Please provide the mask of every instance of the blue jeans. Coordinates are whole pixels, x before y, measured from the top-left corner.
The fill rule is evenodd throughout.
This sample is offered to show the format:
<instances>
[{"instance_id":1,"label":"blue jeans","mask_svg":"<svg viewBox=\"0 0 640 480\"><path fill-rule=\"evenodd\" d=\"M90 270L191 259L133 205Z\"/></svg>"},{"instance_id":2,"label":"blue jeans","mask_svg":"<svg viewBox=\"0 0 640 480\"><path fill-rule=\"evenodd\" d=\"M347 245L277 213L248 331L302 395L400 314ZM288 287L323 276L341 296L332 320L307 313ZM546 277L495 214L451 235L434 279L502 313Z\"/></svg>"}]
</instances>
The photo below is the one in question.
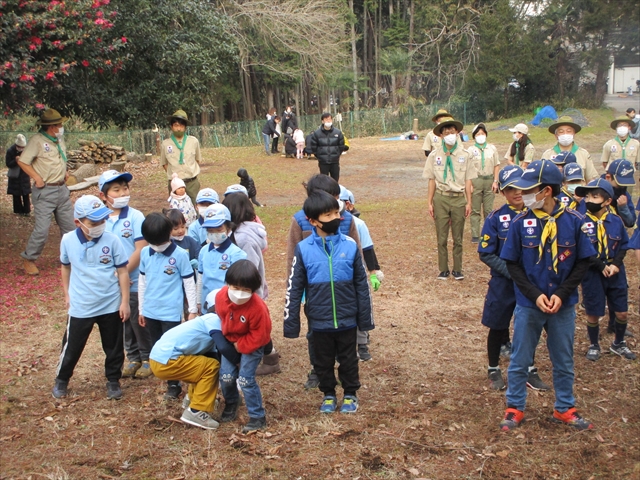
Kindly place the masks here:
<instances>
[{"instance_id":1,"label":"blue jeans","mask_svg":"<svg viewBox=\"0 0 640 480\"><path fill-rule=\"evenodd\" d=\"M528 308L517 305L514 314L514 332L512 340L512 353L508 370L508 387L506 393L507 406L523 411L526 406L528 369L532 364L535 350L539 341L543 327L547 322L547 345L553 368L553 382L555 393L555 409L560 412L564 412L575 405L575 399L573 394L574 372L574 365L573 352L576 314L574 305L561 308L556 314L546 314L535 308Z\"/></svg>"},{"instance_id":2,"label":"blue jeans","mask_svg":"<svg viewBox=\"0 0 640 480\"><path fill-rule=\"evenodd\" d=\"M255 372L263 356L264 347L262 347L249 354L242 354L239 367L231 362L223 355L220 370L220 387L226 403L237 403L239 400L239 395L236 384L236 378L243 393L247 408L248 414L250 418L260 418L265 417L265 410L262 403L262 397L260 389L255 378Z\"/></svg>"},{"instance_id":3,"label":"blue jeans","mask_svg":"<svg viewBox=\"0 0 640 480\"><path fill-rule=\"evenodd\" d=\"M270 142L271 138L270 135L262 133L263 137L263 138L265 150L267 154L270 154Z\"/></svg>"}]
</instances>

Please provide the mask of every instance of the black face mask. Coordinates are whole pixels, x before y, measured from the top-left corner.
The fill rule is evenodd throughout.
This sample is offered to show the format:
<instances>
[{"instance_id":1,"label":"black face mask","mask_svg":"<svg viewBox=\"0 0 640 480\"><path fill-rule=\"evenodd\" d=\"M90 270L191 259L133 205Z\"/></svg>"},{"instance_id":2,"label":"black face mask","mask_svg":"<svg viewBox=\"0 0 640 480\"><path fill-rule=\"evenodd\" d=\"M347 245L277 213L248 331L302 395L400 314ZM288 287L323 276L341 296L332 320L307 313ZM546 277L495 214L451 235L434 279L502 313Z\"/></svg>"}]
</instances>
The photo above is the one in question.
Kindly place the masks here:
<instances>
[{"instance_id":1,"label":"black face mask","mask_svg":"<svg viewBox=\"0 0 640 480\"><path fill-rule=\"evenodd\" d=\"M590 213L594 214L601 210L603 207L603 203L585 202L585 205L587 209Z\"/></svg>"},{"instance_id":2,"label":"black face mask","mask_svg":"<svg viewBox=\"0 0 640 480\"><path fill-rule=\"evenodd\" d=\"M330 235L335 235L338 231L340 224L341 218L337 218L327 222L320 222L321 224L321 230Z\"/></svg>"}]
</instances>

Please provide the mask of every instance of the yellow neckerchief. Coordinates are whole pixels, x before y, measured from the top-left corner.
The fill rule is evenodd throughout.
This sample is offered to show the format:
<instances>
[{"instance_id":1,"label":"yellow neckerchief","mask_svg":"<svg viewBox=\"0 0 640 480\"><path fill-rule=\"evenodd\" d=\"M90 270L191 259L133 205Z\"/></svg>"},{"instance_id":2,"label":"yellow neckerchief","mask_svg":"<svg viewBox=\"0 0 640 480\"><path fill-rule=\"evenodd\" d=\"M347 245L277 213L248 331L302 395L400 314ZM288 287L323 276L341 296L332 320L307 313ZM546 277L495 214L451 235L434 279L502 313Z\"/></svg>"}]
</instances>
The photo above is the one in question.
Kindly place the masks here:
<instances>
[{"instance_id":1,"label":"yellow neckerchief","mask_svg":"<svg viewBox=\"0 0 640 480\"><path fill-rule=\"evenodd\" d=\"M551 215L547 214L544 210L534 209L532 211L536 217L542 221L547 221L542 231L541 240L539 247L539 259L537 263L540 263L544 252L544 246L547 240L548 240L551 246L552 259L553 269L557 274L558 256L557 227L556 220L565 210L564 205L560 202L558 205L558 209L555 214Z\"/></svg>"},{"instance_id":2,"label":"yellow neckerchief","mask_svg":"<svg viewBox=\"0 0 640 480\"><path fill-rule=\"evenodd\" d=\"M567 206L567 207L572 209L576 209L578 205L578 203L575 199L573 194L572 194L563 186L561 190L561 193L563 193L571 199L571 200Z\"/></svg>"},{"instance_id":3,"label":"yellow neckerchief","mask_svg":"<svg viewBox=\"0 0 640 480\"><path fill-rule=\"evenodd\" d=\"M586 215L597 224L598 257L600 257L604 252L605 255L605 260L609 260L609 255L608 242L604 222L607 216L610 212L609 208L607 208L602 216L599 218L587 211Z\"/></svg>"}]
</instances>

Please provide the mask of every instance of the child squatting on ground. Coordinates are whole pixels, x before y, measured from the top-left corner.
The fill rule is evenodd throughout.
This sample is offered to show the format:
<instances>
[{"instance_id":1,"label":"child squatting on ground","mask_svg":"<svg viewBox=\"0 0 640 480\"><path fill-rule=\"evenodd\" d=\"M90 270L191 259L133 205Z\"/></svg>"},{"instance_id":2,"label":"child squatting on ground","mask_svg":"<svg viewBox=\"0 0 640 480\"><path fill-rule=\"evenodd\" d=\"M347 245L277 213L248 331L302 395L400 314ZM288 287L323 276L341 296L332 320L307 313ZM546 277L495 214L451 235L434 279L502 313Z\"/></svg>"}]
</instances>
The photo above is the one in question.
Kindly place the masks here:
<instances>
[{"instance_id":1,"label":"child squatting on ground","mask_svg":"<svg viewBox=\"0 0 640 480\"><path fill-rule=\"evenodd\" d=\"M338 372L344 395L340 412L345 413L356 412L358 405L356 393L360 386L357 350L357 328L364 332L374 329L371 297L367 275L358 246L354 240L339 232L340 222L340 208L336 198L323 191L318 191L311 194L305 201L303 208L305 214L314 228L310 236L298 243L292 263L284 309L284 337L297 338L300 333L300 307L304 291L306 294L306 314L310 328L313 332L314 368L319 380L319 388L324 395L320 410L324 413L333 413L337 407L336 389L337 383L334 372L336 358L339 363Z\"/></svg>"},{"instance_id":2,"label":"child squatting on ground","mask_svg":"<svg viewBox=\"0 0 640 480\"><path fill-rule=\"evenodd\" d=\"M118 237L105 231L106 219L111 212L96 196L84 195L77 200L74 207L74 221L77 228L63 236L60 248L61 276L69 315L52 394L54 398L65 398L68 393L68 382L81 355L94 325L98 325L102 346L106 356L105 367L107 398L117 400L123 397L119 382L124 361L123 332L123 322L129 318L129 277L126 267L128 262L126 253Z\"/></svg>"}]
</instances>

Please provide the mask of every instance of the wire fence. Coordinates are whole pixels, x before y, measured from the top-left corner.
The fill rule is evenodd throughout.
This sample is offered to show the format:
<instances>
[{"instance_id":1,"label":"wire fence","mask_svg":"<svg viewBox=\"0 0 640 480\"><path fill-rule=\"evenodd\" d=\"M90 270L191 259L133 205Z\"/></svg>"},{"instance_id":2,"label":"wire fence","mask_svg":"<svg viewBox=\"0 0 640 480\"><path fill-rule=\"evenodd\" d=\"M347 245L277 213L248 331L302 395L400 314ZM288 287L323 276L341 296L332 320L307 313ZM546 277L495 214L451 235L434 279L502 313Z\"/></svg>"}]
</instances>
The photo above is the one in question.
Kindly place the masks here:
<instances>
[{"instance_id":1,"label":"wire fence","mask_svg":"<svg viewBox=\"0 0 640 480\"><path fill-rule=\"evenodd\" d=\"M486 114L481 106L470 103L448 103L415 107L404 106L394 110L390 108L354 111L342 113L342 122L333 122L349 138L392 135L413 130L413 120L418 119L419 131L433 127L431 119L438 110L443 108L466 125L486 120ZM188 133L196 137L203 148L241 147L262 145L262 131L265 119L251 121L227 122L204 126L189 126ZM65 131L64 138L67 150L79 149L79 140L87 140L125 147L127 151L139 153L156 153L156 134L151 130L104 130L102 131ZM0 150L4 151L14 143L17 134L22 133L28 138L35 132L35 127L30 131L0 131ZM297 117L299 126L306 135L318 128L321 123L320 114ZM164 129L159 132L162 140L170 135L169 129Z\"/></svg>"}]
</instances>

